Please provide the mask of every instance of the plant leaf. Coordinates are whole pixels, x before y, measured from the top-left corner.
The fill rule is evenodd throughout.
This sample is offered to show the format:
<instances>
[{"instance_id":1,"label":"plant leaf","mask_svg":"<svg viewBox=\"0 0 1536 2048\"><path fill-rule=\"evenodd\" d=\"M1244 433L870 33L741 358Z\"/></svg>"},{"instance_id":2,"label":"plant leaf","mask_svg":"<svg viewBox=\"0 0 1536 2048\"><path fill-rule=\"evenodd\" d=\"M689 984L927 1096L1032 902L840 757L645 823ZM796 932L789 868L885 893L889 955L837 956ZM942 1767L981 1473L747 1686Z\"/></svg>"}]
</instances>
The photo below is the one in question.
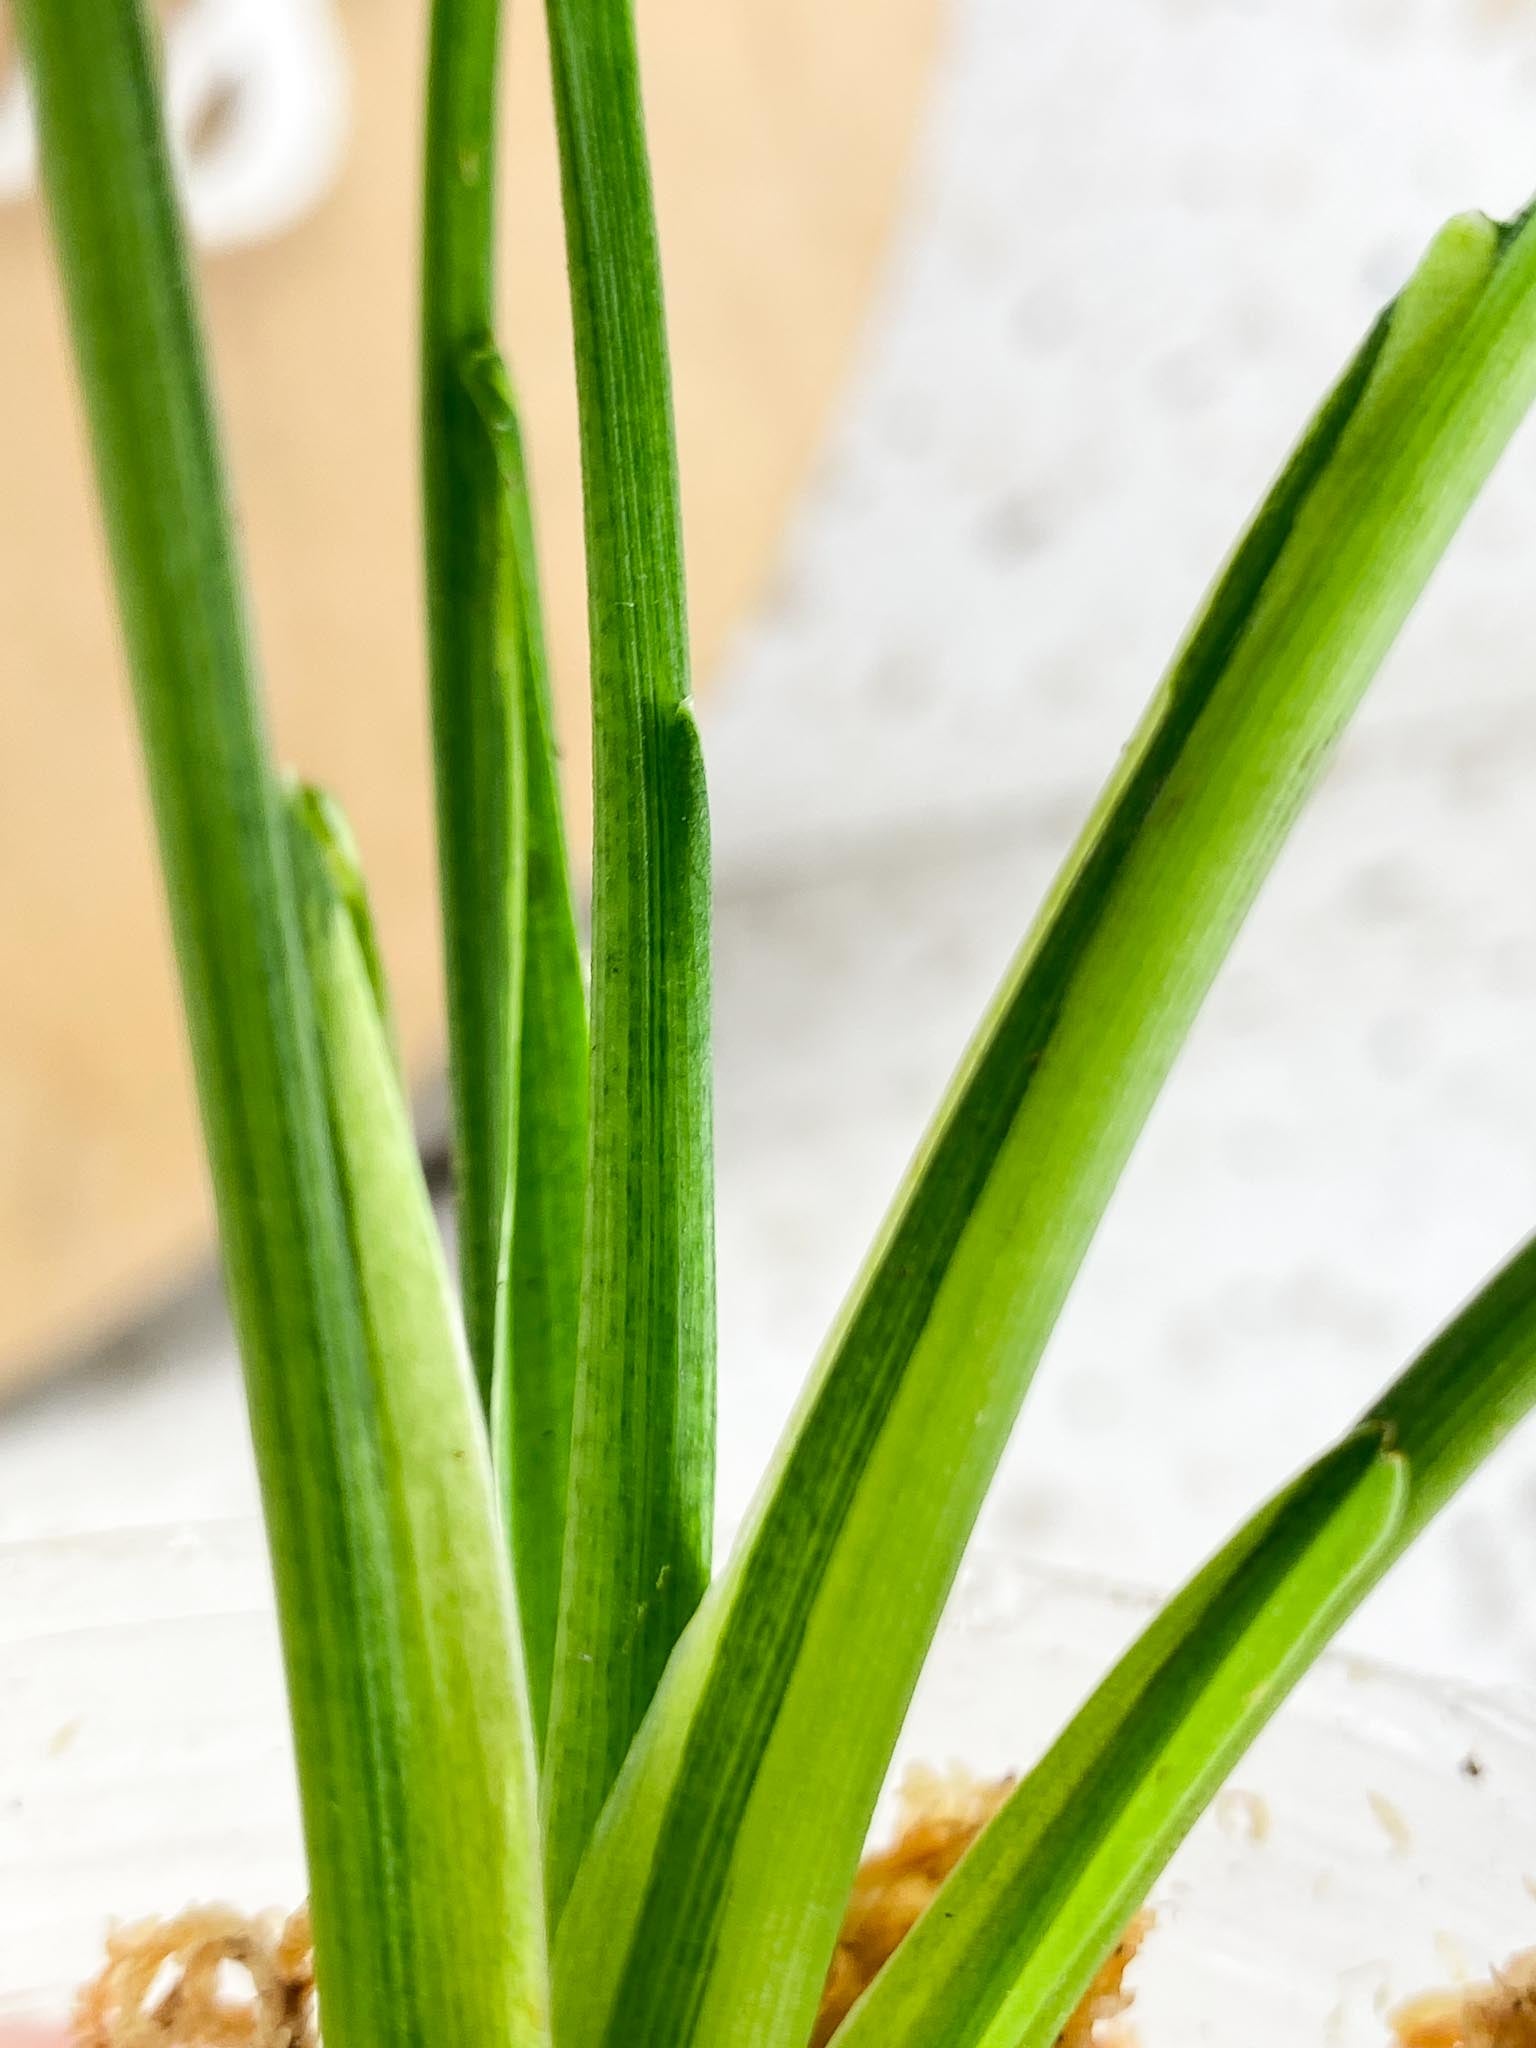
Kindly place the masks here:
<instances>
[{"instance_id":1,"label":"plant leaf","mask_svg":"<svg viewBox=\"0 0 1536 2048\"><path fill-rule=\"evenodd\" d=\"M326 1090L367 1346L366 1409L353 1426L359 1459L355 1489L370 1526L367 1595L377 1609L376 1635L390 1647L388 1685L378 1705L393 1734L379 1792L387 1799L387 1888L380 1905L404 1951L428 2027L420 2038L533 2044L549 2042L536 1769L515 1603L483 1422L429 1197L351 904L335 891L330 802L301 788L290 805L300 911L321 1036Z\"/></svg>"},{"instance_id":2,"label":"plant leaf","mask_svg":"<svg viewBox=\"0 0 1536 2048\"><path fill-rule=\"evenodd\" d=\"M1130 1914L1220 1780L1307 1664L1456 1489L1536 1401L1536 1242L1523 1247L1381 1397L1357 1432L1266 1508L1153 1624L994 1819L941 1892L940 1911L926 1915L844 2025L841 2048L1049 2048ZM1388 1464L1396 1475L1390 1511L1372 1533L1366 1488ZM1391 1446L1357 1484L1348 1475L1371 1444ZM1349 1530L1364 1539L1351 1556Z\"/></svg>"},{"instance_id":3,"label":"plant leaf","mask_svg":"<svg viewBox=\"0 0 1536 2048\"><path fill-rule=\"evenodd\" d=\"M373 997L380 1024L403 1090L405 1086L393 1009L369 894L354 835L343 811L326 790L314 785L291 785L285 797L288 804L302 803L306 832L325 864L329 884L349 919Z\"/></svg>"},{"instance_id":4,"label":"plant leaf","mask_svg":"<svg viewBox=\"0 0 1536 2048\"><path fill-rule=\"evenodd\" d=\"M422 341L422 460L428 635L440 890L446 967L460 1274L471 1357L487 1410L507 1337L526 851L518 644L505 630L506 493L493 448L462 371L466 354L492 332L495 125L500 0L433 0L424 157Z\"/></svg>"},{"instance_id":5,"label":"plant leaf","mask_svg":"<svg viewBox=\"0 0 1536 2048\"><path fill-rule=\"evenodd\" d=\"M218 1212L225 1274L241 1349L276 1583L302 1798L320 1981L330 2048L404 2048L432 2037L467 1998L498 2023L464 2035L531 2048L548 2036L533 1992L541 1962L536 1943L497 1963L483 1991L460 1986L438 1939L441 1910L419 1888L441 1872L441 1854L414 1861L424 1839L410 1793L417 1735L399 1709L406 1649L429 1624L388 1510L386 1416L406 1394L380 1401L367 1295L349 1232L355 1161L338 1162L285 827L269 763L210 399L175 206L146 25L135 0L27 0L17 13L38 116L43 168L84 392L156 818ZM395 1085L350 907L335 912L371 1032L378 1085ZM520 1928L498 1863L490 1895L509 1908L503 1942ZM366 1192L402 1231L390 1187ZM489 1819L515 1850L513 1812ZM479 1710L507 1733L494 1697Z\"/></svg>"},{"instance_id":6,"label":"plant leaf","mask_svg":"<svg viewBox=\"0 0 1536 2048\"><path fill-rule=\"evenodd\" d=\"M556 2020L569 2047L652 2038L674 2048L796 2048L807 2036L866 1827L910 1693L977 1511L1057 1313L1133 1142L1238 926L1351 711L1536 388L1536 233L1467 216L1449 224L1319 413L1212 593L976 1039L808 1389L732 1561L686 1641L631 1758L559 1930Z\"/></svg>"},{"instance_id":7,"label":"plant leaf","mask_svg":"<svg viewBox=\"0 0 1536 2048\"><path fill-rule=\"evenodd\" d=\"M563 1894L673 1646L708 1581L713 1501L714 1285L708 1022L708 835L702 766L689 700L687 632L671 399L656 235L629 0L549 0L548 17L564 194L584 477L594 748L591 1156L565 1581L548 1747L547 1870L552 1909Z\"/></svg>"},{"instance_id":8,"label":"plant leaf","mask_svg":"<svg viewBox=\"0 0 1536 2048\"><path fill-rule=\"evenodd\" d=\"M1050 2048L1149 1885L1237 1760L1348 1611L1400 1519L1406 1476L1376 1427L1349 1437L1273 1500L1164 1608L994 1817L839 2031L841 2048Z\"/></svg>"},{"instance_id":9,"label":"plant leaf","mask_svg":"<svg viewBox=\"0 0 1536 2048\"><path fill-rule=\"evenodd\" d=\"M537 1734L542 1738L547 1715L559 1610L582 1271L582 1237L586 1179L588 1038L582 967L570 882L527 480L519 424L508 378L495 348L487 342L465 358L464 377L493 447L504 490L501 607L509 646L502 666L517 681L524 805L522 971L518 1005L508 1326L493 1390L492 1434L511 1537Z\"/></svg>"},{"instance_id":10,"label":"plant leaf","mask_svg":"<svg viewBox=\"0 0 1536 2048\"><path fill-rule=\"evenodd\" d=\"M1535 1238L1517 1250L1371 1407L1364 1421L1384 1428L1407 1462L1410 1484L1402 1525L1392 1556L1406 1547L1536 1402L1536 1242Z\"/></svg>"}]
</instances>

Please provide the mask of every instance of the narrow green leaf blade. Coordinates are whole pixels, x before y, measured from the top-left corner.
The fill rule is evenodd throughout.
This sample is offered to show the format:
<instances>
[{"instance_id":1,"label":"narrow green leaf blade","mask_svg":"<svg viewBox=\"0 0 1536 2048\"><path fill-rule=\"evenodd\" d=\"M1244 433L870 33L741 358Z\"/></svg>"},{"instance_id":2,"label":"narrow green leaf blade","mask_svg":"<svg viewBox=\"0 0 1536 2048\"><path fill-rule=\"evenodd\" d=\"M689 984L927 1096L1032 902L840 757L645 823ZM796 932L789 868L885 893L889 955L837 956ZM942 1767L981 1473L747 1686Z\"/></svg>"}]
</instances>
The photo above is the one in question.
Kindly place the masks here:
<instances>
[{"instance_id":1,"label":"narrow green leaf blade","mask_svg":"<svg viewBox=\"0 0 1536 2048\"><path fill-rule=\"evenodd\" d=\"M506 1333L513 1197L516 1070L523 956L525 817L518 680L506 666L516 650L502 630L501 592L505 551L505 494L495 455L461 369L467 353L492 331L496 87L500 0L434 0L431 16L424 165L421 405L428 642L439 870L446 971L460 1274L471 1357L487 1410Z\"/></svg>"},{"instance_id":2,"label":"narrow green leaf blade","mask_svg":"<svg viewBox=\"0 0 1536 2048\"><path fill-rule=\"evenodd\" d=\"M500 588L505 673L515 679L519 720L517 747L524 791L522 961L518 1008L513 1125L513 1185L507 1331L496 1362L492 1409L492 1436L515 1565L536 1729L541 1741L547 1719L559 1611L582 1276L582 1241L587 1165L588 1033L581 957L571 888L528 486L519 421L508 377L494 347L487 342L466 355L462 372L493 449L505 493Z\"/></svg>"},{"instance_id":3,"label":"narrow green leaf blade","mask_svg":"<svg viewBox=\"0 0 1536 2048\"><path fill-rule=\"evenodd\" d=\"M667 1659L708 1580L713 1503L714 1289L708 1018L708 832L701 758L691 712L677 473L658 252L629 0L549 0L548 18L561 158L581 423L594 732L591 1153L566 1576L552 1706L546 1822L551 1905L561 1900Z\"/></svg>"},{"instance_id":4,"label":"narrow green leaf blade","mask_svg":"<svg viewBox=\"0 0 1536 2048\"><path fill-rule=\"evenodd\" d=\"M838 2036L842 2048L1049 2048L1124 1923L1209 1797L1301 1671L1462 1482L1536 1402L1536 1243L1517 1253L1382 1396L1358 1431L1262 1512L1158 1618L1004 1807ZM1372 1523L1378 1472L1393 1473L1389 1511ZM1364 1445L1381 1449L1368 1471L1355 1477Z\"/></svg>"},{"instance_id":5,"label":"narrow green leaf blade","mask_svg":"<svg viewBox=\"0 0 1536 2048\"><path fill-rule=\"evenodd\" d=\"M417 1938L411 1829L402 1802L412 1763L412 1731L397 1710L402 1656L415 1624L405 1585L382 1573L388 1457L298 918L289 841L275 789L247 635L226 491L159 113L149 34L136 0L31 0L17 12L38 111L43 167L79 363L155 811L218 1212L225 1273L241 1349L276 1582L304 1818L321 1992L331 2048L410 2048L437 2035L444 1995L439 1948ZM541 2018L519 1998L494 2037L531 2048L546 2037ZM381 1071L389 1064L349 909L338 919L353 947ZM422 1932L479 1873L465 1868L421 1921Z\"/></svg>"},{"instance_id":6,"label":"narrow green leaf blade","mask_svg":"<svg viewBox=\"0 0 1536 2048\"><path fill-rule=\"evenodd\" d=\"M711 1592L638 1745L561 1926L555 2000L571 2045L653 2038L675 2048L795 2048L806 2037L865 1829L916 1675L985 1490L1071 1280L1151 1104L1246 911L1344 724L1536 388L1536 230L1502 231L1475 215L1450 223L1325 404L1217 585L974 1043L830 1345L726 1575ZM598 1966L580 1966L602 1928Z\"/></svg>"},{"instance_id":7,"label":"narrow green leaf blade","mask_svg":"<svg viewBox=\"0 0 1536 2048\"><path fill-rule=\"evenodd\" d=\"M1270 1503L1159 1615L1010 1797L942 1889L936 1911L926 1914L843 2025L841 2048L1050 2048L1151 1882L1249 1743L1349 1610L1399 1521L1407 1479L1378 1429L1350 1437Z\"/></svg>"},{"instance_id":8,"label":"narrow green leaf blade","mask_svg":"<svg viewBox=\"0 0 1536 2048\"><path fill-rule=\"evenodd\" d=\"M290 807L301 917L323 1048L325 1084L367 1346L366 1403L352 1422L358 1514L369 1523L363 1595L375 1605L374 1634L389 1650L388 1684L378 1704L392 1736L378 1787L388 1821L379 1905L407 1957L423 2039L518 2044L550 2040L536 1769L514 1595L497 1507L487 1438L436 1226L353 905L335 889L333 806L313 791L298 790Z\"/></svg>"}]
</instances>

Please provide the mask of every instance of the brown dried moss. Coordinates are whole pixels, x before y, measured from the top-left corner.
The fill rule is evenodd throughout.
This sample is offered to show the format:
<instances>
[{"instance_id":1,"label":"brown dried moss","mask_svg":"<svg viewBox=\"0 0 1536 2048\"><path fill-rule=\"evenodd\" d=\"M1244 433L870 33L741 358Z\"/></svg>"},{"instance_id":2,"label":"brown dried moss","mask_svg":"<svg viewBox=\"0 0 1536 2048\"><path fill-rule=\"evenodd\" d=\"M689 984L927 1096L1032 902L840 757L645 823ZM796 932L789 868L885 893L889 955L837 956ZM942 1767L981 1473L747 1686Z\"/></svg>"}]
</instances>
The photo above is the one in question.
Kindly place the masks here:
<instances>
[{"instance_id":1,"label":"brown dried moss","mask_svg":"<svg viewBox=\"0 0 1536 2048\"><path fill-rule=\"evenodd\" d=\"M1536 1949L1519 1954L1486 1981L1453 1990L1428 1993L1403 2006L1390 2017L1400 2048L1536 2048Z\"/></svg>"},{"instance_id":2,"label":"brown dried moss","mask_svg":"<svg viewBox=\"0 0 1536 2048\"><path fill-rule=\"evenodd\" d=\"M307 1908L285 1921L249 1919L226 1907L204 1907L167 1920L125 1927L110 1937L106 1967L80 1994L73 2023L76 2048L318 2048L318 2031ZM984 1784L962 1775L912 1771L902 1788L897 1839L861 1864L816 2023L812 2048L824 2048L854 2003L911 1928L1012 1786L1010 1781ZM1061 2037L1059 2048L1111 2048L1108 2028L1131 2004L1122 1980L1151 1920L1142 1914L1106 1962Z\"/></svg>"},{"instance_id":3,"label":"brown dried moss","mask_svg":"<svg viewBox=\"0 0 1536 2048\"><path fill-rule=\"evenodd\" d=\"M168 1920L139 1923L113 1933L103 1971L79 1994L74 2017L75 2048L319 2048L308 1911L254 1920L225 1907L202 1907ZM853 2005L906 1935L1012 1786L1010 1781L979 1783L965 1775L913 1771L903 1785L896 1840L861 1864L816 2023L812 2048L825 2048ZM1536 1949L1519 1954L1484 1983L1424 1994L1390 2015L1396 2048L1536 2048ZM1131 1924L1059 2038L1058 2048L1115 2048L1132 1998L1123 1979L1153 1921L1145 1912Z\"/></svg>"},{"instance_id":4,"label":"brown dried moss","mask_svg":"<svg viewBox=\"0 0 1536 2048\"><path fill-rule=\"evenodd\" d=\"M890 1848L869 1856L860 1867L818 2015L811 2048L824 2048L856 2001L932 1901L941 1884L1012 1789L1013 1779L980 1783L961 1771L945 1775L914 1769L901 1787L897 1835ZM1120 2018L1132 2002L1122 1980L1151 1923L1151 1915L1139 1915L1101 1969L1059 2040L1058 2048L1109 2048L1108 2024Z\"/></svg>"},{"instance_id":5,"label":"brown dried moss","mask_svg":"<svg viewBox=\"0 0 1536 2048\"><path fill-rule=\"evenodd\" d=\"M78 1996L74 2016L75 2048L318 2048L311 1939L307 1906L288 1917L250 1918L224 1906L195 1907L169 1920L144 1922L118 1929L109 1937L105 1967Z\"/></svg>"}]
</instances>

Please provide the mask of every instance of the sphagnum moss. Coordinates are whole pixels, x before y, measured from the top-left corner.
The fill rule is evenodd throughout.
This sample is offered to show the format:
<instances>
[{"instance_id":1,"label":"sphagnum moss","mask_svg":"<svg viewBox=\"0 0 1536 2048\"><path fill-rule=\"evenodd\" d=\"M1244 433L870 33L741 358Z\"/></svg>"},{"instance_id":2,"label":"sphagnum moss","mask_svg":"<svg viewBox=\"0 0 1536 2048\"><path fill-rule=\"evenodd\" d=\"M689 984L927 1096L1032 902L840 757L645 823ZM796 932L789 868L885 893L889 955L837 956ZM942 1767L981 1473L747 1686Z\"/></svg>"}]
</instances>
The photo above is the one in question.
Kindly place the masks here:
<instances>
[{"instance_id":1,"label":"sphagnum moss","mask_svg":"<svg viewBox=\"0 0 1536 2048\"><path fill-rule=\"evenodd\" d=\"M1219 577L987 1014L836 1323L733 1554L711 1578L713 1379L706 802L691 709L668 357L630 0L547 0L580 399L594 727L591 972L583 989L549 714L530 504L511 385L492 333L498 0L435 0L426 129L422 423L430 661L462 1257L462 1317L440 1254L396 1070L360 877L333 808L274 774L140 0L17 0L45 175L137 701L275 1569L311 1880L316 1973L329 2048L799 2048L811 2038L878 1789L974 1519L1093 1230L1206 991L1345 723L1536 390L1536 225L1451 221L1344 370ZM1346 1435L1253 1517L1159 1616L979 1835L839 2029L839 2048L1048 2048L1112 1956L1166 1858L1256 1731L1356 1602L1536 1398L1536 1247L1519 1250Z\"/></svg>"}]
</instances>

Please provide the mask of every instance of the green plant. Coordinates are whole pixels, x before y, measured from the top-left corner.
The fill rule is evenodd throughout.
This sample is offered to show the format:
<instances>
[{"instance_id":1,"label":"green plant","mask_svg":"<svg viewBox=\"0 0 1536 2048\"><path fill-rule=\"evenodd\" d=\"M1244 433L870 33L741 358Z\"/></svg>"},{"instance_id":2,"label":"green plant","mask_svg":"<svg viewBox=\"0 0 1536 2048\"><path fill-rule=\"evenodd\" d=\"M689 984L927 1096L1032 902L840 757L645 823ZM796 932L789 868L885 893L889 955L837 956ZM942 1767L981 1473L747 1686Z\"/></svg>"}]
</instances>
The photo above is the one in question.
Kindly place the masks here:
<instances>
[{"instance_id":1,"label":"green plant","mask_svg":"<svg viewBox=\"0 0 1536 2048\"><path fill-rule=\"evenodd\" d=\"M422 372L432 689L461 1216L462 1326L415 1158L363 890L346 832L324 797L280 783L269 763L206 381L138 0L20 0L19 16L142 727L272 1544L303 1800L326 2036L332 2047L801 2048L905 1707L982 1498L1066 1291L1152 1101L1246 910L1341 728L1536 389L1536 223L1453 220L1345 370L1228 563L982 1025L855 1285L725 1571L709 1580L712 1376L705 803L689 699L679 523L659 273L628 0L548 0L582 416L595 738L591 1015L586 1014L559 803L526 483L512 395L490 331L497 0L436 0L429 81ZM1255 1517L1162 1612L999 1813L845 2027L847 2048L1045 2048L1191 1819L1312 1655L1536 1395L1536 1247L1518 1252L1346 1436Z\"/></svg>"}]
</instances>

